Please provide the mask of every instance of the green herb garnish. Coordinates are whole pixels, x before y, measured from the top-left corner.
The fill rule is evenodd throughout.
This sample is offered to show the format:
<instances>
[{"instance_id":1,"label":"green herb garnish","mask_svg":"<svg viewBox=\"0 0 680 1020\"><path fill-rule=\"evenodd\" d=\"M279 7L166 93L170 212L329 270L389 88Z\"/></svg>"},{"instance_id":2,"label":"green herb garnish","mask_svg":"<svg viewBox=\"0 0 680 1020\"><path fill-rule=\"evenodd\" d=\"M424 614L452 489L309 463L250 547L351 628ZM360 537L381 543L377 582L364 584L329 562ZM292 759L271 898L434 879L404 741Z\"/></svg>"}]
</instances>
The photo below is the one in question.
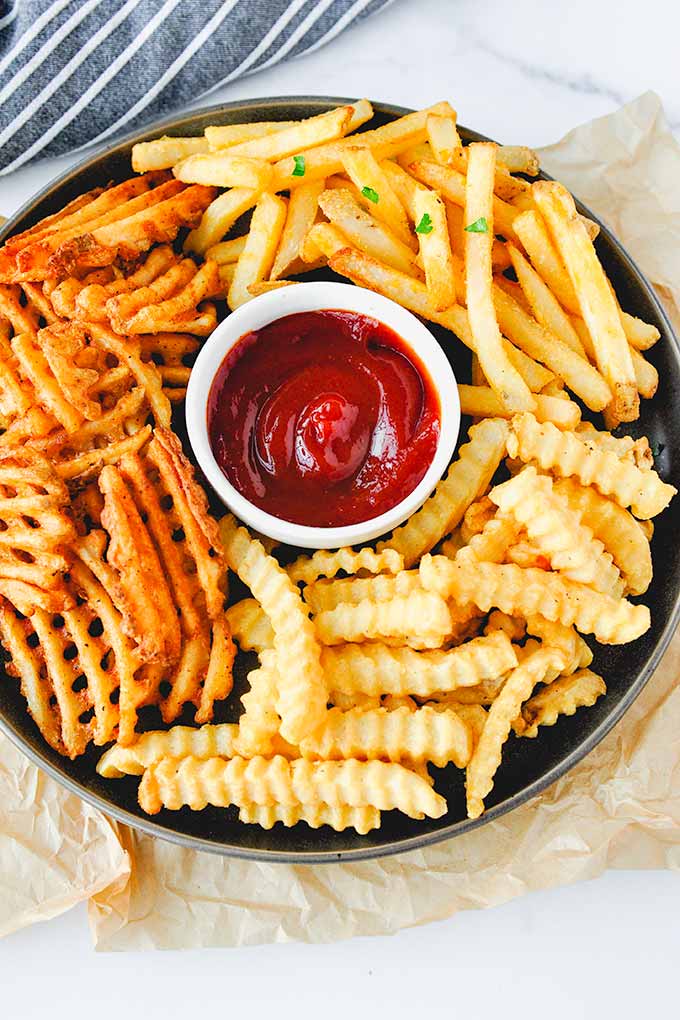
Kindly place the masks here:
<instances>
[{"instance_id":1,"label":"green herb garnish","mask_svg":"<svg viewBox=\"0 0 680 1020\"><path fill-rule=\"evenodd\" d=\"M295 166L292 172L292 176L301 177L305 175L305 159L304 155L294 155L293 158Z\"/></svg>"},{"instance_id":2,"label":"green herb garnish","mask_svg":"<svg viewBox=\"0 0 680 1020\"><path fill-rule=\"evenodd\" d=\"M378 192L374 189L368 186L364 186L361 190L361 194L370 201L376 205L379 201L379 196Z\"/></svg>"},{"instance_id":3,"label":"green herb garnish","mask_svg":"<svg viewBox=\"0 0 680 1020\"><path fill-rule=\"evenodd\" d=\"M465 232L480 233L488 233L489 228L486 217L481 217L464 228Z\"/></svg>"},{"instance_id":4,"label":"green herb garnish","mask_svg":"<svg viewBox=\"0 0 680 1020\"><path fill-rule=\"evenodd\" d=\"M429 214L425 211L420 221L415 228L416 233L421 234L428 234L432 232L433 228L432 220Z\"/></svg>"}]
</instances>

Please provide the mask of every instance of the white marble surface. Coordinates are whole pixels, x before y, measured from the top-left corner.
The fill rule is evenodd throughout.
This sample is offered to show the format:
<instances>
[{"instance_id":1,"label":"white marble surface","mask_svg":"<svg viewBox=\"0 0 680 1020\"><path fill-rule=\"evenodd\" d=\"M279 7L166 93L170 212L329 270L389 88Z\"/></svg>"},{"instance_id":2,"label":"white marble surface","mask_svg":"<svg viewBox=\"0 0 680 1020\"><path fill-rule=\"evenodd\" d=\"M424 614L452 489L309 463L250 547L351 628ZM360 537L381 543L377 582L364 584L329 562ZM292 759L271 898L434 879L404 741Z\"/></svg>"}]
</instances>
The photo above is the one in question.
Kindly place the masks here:
<instances>
[{"instance_id":1,"label":"white marble surface","mask_svg":"<svg viewBox=\"0 0 680 1020\"><path fill-rule=\"evenodd\" d=\"M677 1015L677 961L680 948L680 886L674 874L655 872L617 873L588 884L524 897L493 911L470 913L397 936L318 947L294 945L241 950L108 957L91 954L83 909L15 935L0 944L0 981L3 1015L16 1020L48 1014L55 1020L74 1016L172 1018L191 1011L263 1018L319 1015L330 1018L372 1014L396 1018L445 1014L478 1018L550 1016L552 1020L615 1016L620 1019ZM458 109L461 122L506 142L549 143L576 124L605 113L650 87L660 92L672 123L680 130L680 79L677 55L680 10L676 0L570 0L396 0L390 9L310 56L231 85L199 103L292 93L359 95L415 106L448 97ZM64 159L40 164L0 180L0 212L7 215L70 162Z\"/></svg>"}]
</instances>

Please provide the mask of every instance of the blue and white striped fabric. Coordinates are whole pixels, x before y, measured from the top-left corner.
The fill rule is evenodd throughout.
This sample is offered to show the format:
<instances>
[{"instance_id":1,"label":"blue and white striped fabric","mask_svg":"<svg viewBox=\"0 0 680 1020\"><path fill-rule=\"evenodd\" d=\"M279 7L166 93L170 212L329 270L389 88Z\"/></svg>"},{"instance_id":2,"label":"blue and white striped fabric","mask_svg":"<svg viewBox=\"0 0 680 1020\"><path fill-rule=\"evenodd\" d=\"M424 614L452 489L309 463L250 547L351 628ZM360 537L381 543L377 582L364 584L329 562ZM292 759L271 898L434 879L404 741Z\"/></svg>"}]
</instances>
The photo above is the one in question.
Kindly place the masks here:
<instances>
[{"instance_id":1,"label":"blue and white striped fabric","mask_svg":"<svg viewBox=\"0 0 680 1020\"><path fill-rule=\"evenodd\" d=\"M385 7L391 0L0 0L0 173L8 173L35 159L76 151L142 125L181 106L234 79L320 47L351 24Z\"/></svg>"}]
</instances>

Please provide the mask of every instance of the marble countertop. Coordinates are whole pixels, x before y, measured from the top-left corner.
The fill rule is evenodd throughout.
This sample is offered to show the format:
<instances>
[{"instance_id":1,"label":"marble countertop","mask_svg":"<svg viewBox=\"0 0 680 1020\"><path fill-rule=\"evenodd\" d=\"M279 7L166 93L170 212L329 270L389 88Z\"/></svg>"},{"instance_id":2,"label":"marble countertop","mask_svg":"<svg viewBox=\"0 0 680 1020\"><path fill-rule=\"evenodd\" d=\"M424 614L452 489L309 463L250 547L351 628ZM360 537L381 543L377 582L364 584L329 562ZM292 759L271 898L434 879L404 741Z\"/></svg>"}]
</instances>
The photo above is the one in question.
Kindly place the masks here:
<instances>
[{"instance_id":1,"label":"marble countertop","mask_svg":"<svg viewBox=\"0 0 680 1020\"><path fill-rule=\"evenodd\" d=\"M490 912L473 911L390 938L363 939L329 946L270 946L243 950L112 956L94 955L90 949L84 908L16 934L0 944L0 970L4 1015L18 1020L48 1013L53 1020L95 1012L99 1020L120 1017L123 1007L129 1020L180 1017L186 1008L247 1014L255 1020L275 1013L280 1020L319 1013L330 1020L351 1014L402 1017L453 1014L482 1020L501 1015L511 1020L549 1012L552 1020L613 1016L619 1019L664 1016L677 1001L675 974L680 943L680 886L674 873L613 871L593 883L524 896ZM573 0L567 5L541 0L394 0L391 7L313 54L249 77L200 99L194 106L244 97L301 94L360 95L415 107L450 98L462 123L507 143L548 144L577 124L606 113L649 88L659 92L674 130L680 130L680 79L677 56L680 9L676 0ZM0 179L0 214L9 215L70 161L64 158L40 163Z\"/></svg>"}]
</instances>

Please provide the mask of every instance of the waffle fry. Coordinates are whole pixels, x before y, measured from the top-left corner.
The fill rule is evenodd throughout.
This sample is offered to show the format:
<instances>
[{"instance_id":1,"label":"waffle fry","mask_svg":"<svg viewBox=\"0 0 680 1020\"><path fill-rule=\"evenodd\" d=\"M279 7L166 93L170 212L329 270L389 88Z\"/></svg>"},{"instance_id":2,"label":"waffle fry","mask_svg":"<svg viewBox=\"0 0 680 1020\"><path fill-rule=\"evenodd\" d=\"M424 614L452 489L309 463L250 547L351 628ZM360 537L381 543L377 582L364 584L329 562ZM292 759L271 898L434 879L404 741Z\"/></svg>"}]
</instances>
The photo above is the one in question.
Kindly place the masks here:
<instances>
[{"instance_id":1,"label":"waffle fry","mask_svg":"<svg viewBox=\"0 0 680 1020\"><path fill-rule=\"evenodd\" d=\"M457 459L452 464L446 476L426 503L403 525L396 529L388 541L377 546L378 551L387 548L395 549L403 556L405 566L410 567L458 524L468 507L488 486L505 452L508 425L500 419L487 419L469 430L470 441L459 449Z\"/></svg>"},{"instance_id":2,"label":"waffle fry","mask_svg":"<svg viewBox=\"0 0 680 1020\"><path fill-rule=\"evenodd\" d=\"M594 537L592 531L581 523L566 501L553 487L552 479L546 475L538 475L534 467L527 466L510 480L492 489L489 497L503 513L512 515L524 528L530 540L548 560L552 568L572 580L589 585L598 591L620 596L623 591L623 583L618 569L602 543Z\"/></svg>"},{"instance_id":3,"label":"waffle fry","mask_svg":"<svg viewBox=\"0 0 680 1020\"><path fill-rule=\"evenodd\" d=\"M408 761L418 763L430 761L441 768L452 761L460 768L466 767L472 752L471 736L467 727L453 711L438 712L426 707L411 711L407 706L390 710L386 708L367 710L360 708L344 712L336 707L328 711L325 722L313 734L302 741L300 747L303 757L315 760L320 759L324 761L342 759L372 760L379 759L394 762Z\"/></svg>"},{"instance_id":4,"label":"waffle fry","mask_svg":"<svg viewBox=\"0 0 680 1020\"><path fill-rule=\"evenodd\" d=\"M549 469L561 477L575 476L583 485L592 485L603 495L612 497L620 506L629 507L634 515L644 519L655 516L665 508L677 491L674 487L662 481L654 470L642 471L634 465L620 459L611 451L590 449L576 433L562 432L549 423L538 423L532 415L520 415L513 419L507 444L510 457L519 456L524 462L535 461L544 469Z\"/></svg>"},{"instance_id":5,"label":"waffle fry","mask_svg":"<svg viewBox=\"0 0 680 1020\"><path fill-rule=\"evenodd\" d=\"M598 698L606 693L606 686L602 678L588 669L581 669L568 676L560 677L540 690L522 706L521 712L513 722L512 727L517 736L532 738L538 737L539 726L553 726L561 715L571 716L581 707L589 707L595 704Z\"/></svg>"},{"instance_id":6,"label":"waffle fry","mask_svg":"<svg viewBox=\"0 0 680 1020\"><path fill-rule=\"evenodd\" d=\"M522 569L514 564L458 563L441 556L433 557L428 555L421 560L420 570L423 587L464 604L472 602L484 612L496 607L511 615L532 616L538 614L567 626L573 625L583 633L592 633L602 644L619 644L634 640L650 628L650 615L647 606L632 604L624 599L616 599L550 572L532 568Z\"/></svg>"},{"instance_id":7,"label":"waffle fry","mask_svg":"<svg viewBox=\"0 0 680 1020\"><path fill-rule=\"evenodd\" d=\"M291 827L303 821L313 830L327 825L338 833L352 827L360 836L380 827L380 812L374 807L350 807L346 805L330 805L318 803L310 805L242 805L239 809L239 821L248 824L256 824L269 831L278 821L286 827Z\"/></svg>"},{"instance_id":8,"label":"waffle fry","mask_svg":"<svg viewBox=\"0 0 680 1020\"><path fill-rule=\"evenodd\" d=\"M285 572L272 557L266 554L260 542L251 539L247 531L239 526L230 514L220 521L220 531L228 565L250 589L261 605L272 625L279 671L279 683L277 709L282 719L281 733L290 743L295 743L322 722L326 709L326 689L320 665L320 652L313 627L298 593Z\"/></svg>"},{"instance_id":9,"label":"waffle fry","mask_svg":"<svg viewBox=\"0 0 680 1020\"><path fill-rule=\"evenodd\" d=\"M483 801L493 787L493 778L501 762L502 747L511 731L512 723L519 713L522 705L530 696L536 684L542 681L549 669L557 669L559 673L564 663L564 656L554 648L541 648L522 662L511 674L497 698L490 707L481 736L467 768L466 781L468 816L472 818L478 817L484 809Z\"/></svg>"},{"instance_id":10,"label":"waffle fry","mask_svg":"<svg viewBox=\"0 0 680 1020\"><path fill-rule=\"evenodd\" d=\"M375 574L385 572L396 576L403 568L403 559L399 553L391 549L386 549L378 553L367 547L357 552L350 548L342 548L333 551L319 550L312 557L301 556L292 564L286 568L288 575L294 583L312 584L320 577L333 578L341 569L352 575L362 570Z\"/></svg>"},{"instance_id":11,"label":"waffle fry","mask_svg":"<svg viewBox=\"0 0 680 1020\"><path fill-rule=\"evenodd\" d=\"M321 641L328 645L386 638L415 638L423 642L425 647L439 647L451 629L451 617L445 602L437 596L430 598L431 593L415 590L408 596L398 596L385 602L372 602L368 598L356 604L341 603L334 609L319 613L315 618L315 627Z\"/></svg>"},{"instance_id":12,"label":"waffle fry","mask_svg":"<svg viewBox=\"0 0 680 1020\"><path fill-rule=\"evenodd\" d=\"M178 331L207 335L216 327L215 305L202 305L205 299L216 295L221 291L217 263L207 260L199 270L194 270L192 275L178 290L165 300L144 305L127 318L122 318L120 303L122 299L110 298L106 304L106 310L110 315L116 331L123 334L142 334ZM131 291L127 297L128 302L137 307L136 291ZM199 312L207 313L210 309L205 322ZM185 260L178 268L191 260Z\"/></svg>"}]
</instances>

